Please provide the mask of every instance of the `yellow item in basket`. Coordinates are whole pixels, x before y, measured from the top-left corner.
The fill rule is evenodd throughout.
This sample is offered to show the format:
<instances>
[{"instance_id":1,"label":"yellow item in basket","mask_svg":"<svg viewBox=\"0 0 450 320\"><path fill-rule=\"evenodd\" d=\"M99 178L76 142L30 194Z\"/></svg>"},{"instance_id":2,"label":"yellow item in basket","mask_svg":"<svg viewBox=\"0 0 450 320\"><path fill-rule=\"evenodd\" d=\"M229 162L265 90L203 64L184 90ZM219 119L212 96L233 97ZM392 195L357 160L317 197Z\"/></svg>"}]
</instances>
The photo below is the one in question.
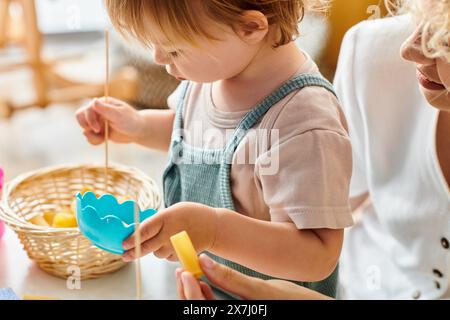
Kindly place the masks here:
<instances>
[{"instance_id":1,"label":"yellow item in basket","mask_svg":"<svg viewBox=\"0 0 450 320\"><path fill-rule=\"evenodd\" d=\"M70 206L70 213L74 215L76 215L76 211L77 205L76 199L74 200L73 201Z\"/></svg>"},{"instance_id":2,"label":"yellow item in basket","mask_svg":"<svg viewBox=\"0 0 450 320\"><path fill-rule=\"evenodd\" d=\"M80 192L82 196L83 195L87 192L91 192L95 193L98 198L99 196L100 195L96 193L92 187L88 186L83 186L83 187ZM74 215L76 215L77 206L77 202L76 199L74 199L71 204L69 208L69 212Z\"/></svg>"},{"instance_id":3,"label":"yellow item in basket","mask_svg":"<svg viewBox=\"0 0 450 320\"><path fill-rule=\"evenodd\" d=\"M87 192L91 192L95 193L94 189L92 187L88 186L83 186L83 188L82 188L80 193L83 195Z\"/></svg>"},{"instance_id":4,"label":"yellow item in basket","mask_svg":"<svg viewBox=\"0 0 450 320\"><path fill-rule=\"evenodd\" d=\"M46 212L44 212L44 216L43 217L48 224L49 225L51 226L53 223L54 218L56 214L56 212L50 211Z\"/></svg>"},{"instance_id":5,"label":"yellow item in basket","mask_svg":"<svg viewBox=\"0 0 450 320\"><path fill-rule=\"evenodd\" d=\"M123 203L129 200L133 200L133 198L131 196L127 195L123 196L118 196L117 199L119 203Z\"/></svg>"},{"instance_id":6,"label":"yellow item in basket","mask_svg":"<svg viewBox=\"0 0 450 320\"><path fill-rule=\"evenodd\" d=\"M38 226L49 227L50 225L43 216L39 215L37 215L30 219L31 224L32 223Z\"/></svg>"},{"instance_id":7,"label":"yellow item in basket","mask_svg":"<svg viewBox=\"0 0 450 320\"><path fill-rule=\"evenodd\" d=\"M69 228L78 227L76 217L72 214L64 212L62 212L56 214L53 220L53 222L52 226L56 228Z\"/></svg>"},{"instance_id":8,"label":"yellow item in basket","mask_svg":"<svg viewBox=\"0 0 450 320\"><path fill-rule=\"evenodd\" d=\"M193 245L186 231L183 231L175 235L170 238L172 244L180 261L185 269L193 274L198 280L203 274L202 270L201 270L197 254Z\"/></svg>"}]
</instances>

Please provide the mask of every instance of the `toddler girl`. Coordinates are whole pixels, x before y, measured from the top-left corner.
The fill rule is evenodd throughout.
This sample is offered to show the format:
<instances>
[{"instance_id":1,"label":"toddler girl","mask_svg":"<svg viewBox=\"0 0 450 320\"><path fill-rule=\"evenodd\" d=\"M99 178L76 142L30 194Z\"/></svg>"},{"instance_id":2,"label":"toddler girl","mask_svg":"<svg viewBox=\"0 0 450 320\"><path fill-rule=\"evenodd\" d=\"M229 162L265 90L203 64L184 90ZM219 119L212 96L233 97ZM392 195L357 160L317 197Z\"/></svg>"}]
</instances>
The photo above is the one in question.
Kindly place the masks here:
<instances>
[{"instance_id":1,"label":"toddler girl","mask_svg":"<svg viewBox=\"0 0 450 320\"><path fill-rule=\"evenodd\" d=\"M107 0L106 5L114 25L125 36L132 36L152 49L155 62L166 66L167 72L183 82L169 100L170 110L153 110L137 111L122 101L98 99L78 111L77 118L91 144L103 143L105 119L110 124L111 140L122 143L137 143L148 147L170 151L169 163L163 177L165 209L142 224L142 254L154 253L157 257L172 260L177 259L169 239L174 234L186 229L198 251L206 251L214 259L246 274L264 279L281 278L295 281L331 296L335 294L337 264L343 240L343 229L353 224L348 202L348 190L352 167L351 148L346 129L346 123L330 83L322 77L315 63L292 42L298 34L298 25L305 10L324 10L328 0ZM124 241L124 260L134 259L134 236Z\"/></svg>"}]
</instances>

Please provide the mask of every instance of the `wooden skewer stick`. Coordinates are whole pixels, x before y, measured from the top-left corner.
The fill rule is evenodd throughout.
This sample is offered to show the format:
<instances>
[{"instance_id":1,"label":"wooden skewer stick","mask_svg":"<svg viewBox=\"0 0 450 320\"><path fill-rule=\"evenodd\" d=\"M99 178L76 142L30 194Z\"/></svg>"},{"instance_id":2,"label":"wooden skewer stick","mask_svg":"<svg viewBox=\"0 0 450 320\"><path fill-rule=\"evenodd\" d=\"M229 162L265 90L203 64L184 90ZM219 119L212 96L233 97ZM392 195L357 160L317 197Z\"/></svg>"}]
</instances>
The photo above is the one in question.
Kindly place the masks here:
<instances>
[{"instance_id":1,"label":"wooden skewer stick","mask_svg":"<svg viewBox=\"0 0 450 320\"><path fill-rule=\"evenodd\" d=\"M110 42L109 31L107 28L105 31L105 49L106 63L105 80L104 91L105 99L105 103L109 102L108 101L109 93L109 54ZM108 193L108 178L109 156L109 125L107 120L105 120L105 135L104 140L105 150L105 168L104 172L105 178L105 192Z\"/></svg>"},{"instance_id":2,"label":"wooden skewer stick","mask_svg":"<svg viewBox=\"0 0 450 320\"><path fill-rule=\"evenodd\" d=\"M135 254L136 258L135 263L136 270L135 268L136 280L136 292L137 300L142 300L142 290L141 285L142 281L141 276L141 267L140 263L141 251L141 246L140 223L140 211L137 202L135 204L135 214L134 218L135 224Z\"/></svg>"}]
</instances>

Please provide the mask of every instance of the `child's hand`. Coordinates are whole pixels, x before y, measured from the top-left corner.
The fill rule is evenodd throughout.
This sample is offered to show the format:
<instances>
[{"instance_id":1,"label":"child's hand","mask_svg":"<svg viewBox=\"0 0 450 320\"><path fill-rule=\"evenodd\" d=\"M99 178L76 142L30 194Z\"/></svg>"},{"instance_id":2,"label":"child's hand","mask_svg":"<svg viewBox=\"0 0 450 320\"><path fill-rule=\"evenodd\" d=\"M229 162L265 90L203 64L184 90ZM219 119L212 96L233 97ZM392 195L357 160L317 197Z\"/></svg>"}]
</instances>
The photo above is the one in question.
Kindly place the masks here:
<instances>
[{"instance_id":1,"label":"child's hand","mask_svg":"<svg viewBox=\"0 0 450 320\"><path fill-rule=\"evenodd\" d=\"M88 105L79 109L76 113L76 118L80 125L84 130L84 134L90 143L94 145L98 145L104 143L104 137L105 121L109 122L109 136L110 140L120 143L128 143L136 141L141 134L143 126L138 112L133 107L122 101L109 97L106 104L105 98L92 100Z\"/></svg>"},{"instance_id":2,"label":"child's hand","mask_svg":"<svg viewBox=\"0 0 450 320\"><path fill-rule=\"evenodd\" d=\"M153 252L156 257L173 261L177 260L176 254L170 242L170 237L182 231L186 231L189 235L197 252L200 252L212 248L216 237L217 223L218 217L215 208L196 203L183 202L174 205L164 210L159 212L152 217L143 222L140 228L141 238L141 252L142 256ZM126 262L135 259L135 236L134 234L123 242L123 248L128 251L124 253L123 258Z\"/></svg>"}]
</instances>

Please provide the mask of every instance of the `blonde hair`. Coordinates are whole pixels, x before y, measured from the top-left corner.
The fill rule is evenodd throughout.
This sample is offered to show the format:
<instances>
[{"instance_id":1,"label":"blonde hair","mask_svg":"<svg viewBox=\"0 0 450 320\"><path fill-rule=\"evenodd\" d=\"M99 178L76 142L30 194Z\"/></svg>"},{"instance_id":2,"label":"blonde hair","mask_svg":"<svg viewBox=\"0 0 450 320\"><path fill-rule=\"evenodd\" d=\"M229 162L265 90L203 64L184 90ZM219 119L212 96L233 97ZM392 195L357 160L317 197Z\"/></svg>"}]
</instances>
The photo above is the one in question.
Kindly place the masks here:
<instances>
[{"instance_id":1,"label":"blonde hair","mask_svg":"<svg viewBox=\"0 0 450 320\"><path fill-rule=\"evenodd\" d=\"M242 12L249 10L257 10L264 14L267 18L270 26L275 26L279 32L279 37L273 47L282 46L294 40L299 34L299 23L303 18L305 10L308 11L324 13L328 10L331 0L195 0L105 0L107 10L114 26L125 37L131 36L143 44L149 45L156 40L152 32L145 27L145 19L151 19L153 24L163 31L166 38L172 45L180 41L195 45L197 36L200 36L215 40L219 40L214 36L208 33L200 21L198 9L199 4L208 17L223 24L233 27L237 23L242 23Z\"/></svg>"},{"instance_id":2,"label":"blonde hair","mask_svg":"<svg viewBox=\"0 0 450 320\"><path fill-rule=\"evenodd\" d=\"M443 57L450 62L450 0L433 0L431 5L430 0L385 0L387 8L401 8L400 12L409 12L415 17L418 22L422 23L423 28L422 33L422 46L424 54L431 58Z\"/></svg>"}]
</instances>

